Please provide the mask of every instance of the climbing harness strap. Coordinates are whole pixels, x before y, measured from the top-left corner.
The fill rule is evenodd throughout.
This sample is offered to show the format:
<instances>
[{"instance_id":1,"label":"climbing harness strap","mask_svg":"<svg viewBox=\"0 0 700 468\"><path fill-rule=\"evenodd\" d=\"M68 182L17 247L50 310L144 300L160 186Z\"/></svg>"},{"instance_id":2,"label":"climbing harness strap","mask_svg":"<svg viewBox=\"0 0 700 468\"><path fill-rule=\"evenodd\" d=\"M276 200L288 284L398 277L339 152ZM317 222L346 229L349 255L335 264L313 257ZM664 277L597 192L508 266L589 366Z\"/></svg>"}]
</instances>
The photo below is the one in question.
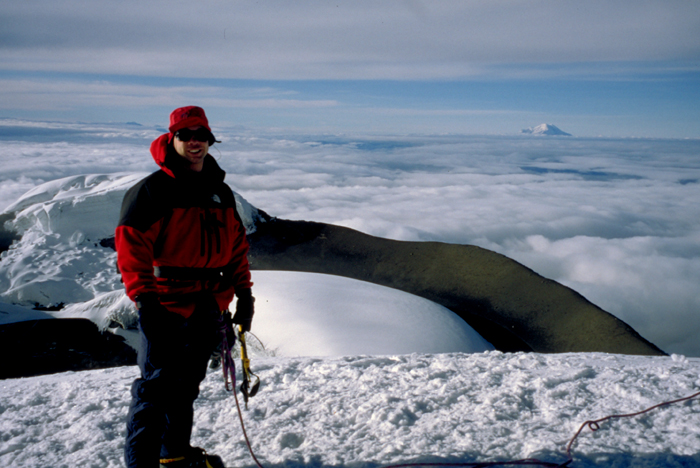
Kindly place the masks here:
<instances>
[{"instance_id":1,"label":"climbing harness strap","mask_svg":"<svg viewBox=\"0 0 700 468\"><path fill-rule=\"evenodd\" d=\"M221 356L224 379L225 389L228 391L235 391L235 363L231 355L232 349L235 343L235 336L230 326L224 318L225 311L223 311L219 319L219 330L221 337ZM229 337L234 337L233 342L229 343Z\"/></svg>"}]
</instances>

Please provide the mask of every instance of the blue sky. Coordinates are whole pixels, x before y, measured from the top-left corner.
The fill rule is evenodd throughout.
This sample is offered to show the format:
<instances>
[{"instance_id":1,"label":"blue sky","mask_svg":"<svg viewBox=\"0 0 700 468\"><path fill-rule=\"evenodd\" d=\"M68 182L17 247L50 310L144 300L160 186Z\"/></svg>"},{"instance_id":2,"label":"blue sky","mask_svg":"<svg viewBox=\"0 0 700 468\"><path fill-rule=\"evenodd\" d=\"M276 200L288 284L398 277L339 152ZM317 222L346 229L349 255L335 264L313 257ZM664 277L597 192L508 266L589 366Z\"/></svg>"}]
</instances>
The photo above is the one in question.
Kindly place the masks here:
<instances>
[{"instance_id":1,"label":"blue sky","mask_svg":"<svg viewBox=\"0 0 700 468\"><path fill-rule=\"evenodd\" d=\"M458 1L314 2L158 1L148 2L92 0L37 1L6 4L0 16L0 117L98 122L135 121L146 124L165 124L172 108L192 104L204 106L214 125L239 125L260 130L347 133L427 133L516 134L525 128L549 122L576 136L700 137L700 3L681 1Z\"/></svg>"}]
</instances>

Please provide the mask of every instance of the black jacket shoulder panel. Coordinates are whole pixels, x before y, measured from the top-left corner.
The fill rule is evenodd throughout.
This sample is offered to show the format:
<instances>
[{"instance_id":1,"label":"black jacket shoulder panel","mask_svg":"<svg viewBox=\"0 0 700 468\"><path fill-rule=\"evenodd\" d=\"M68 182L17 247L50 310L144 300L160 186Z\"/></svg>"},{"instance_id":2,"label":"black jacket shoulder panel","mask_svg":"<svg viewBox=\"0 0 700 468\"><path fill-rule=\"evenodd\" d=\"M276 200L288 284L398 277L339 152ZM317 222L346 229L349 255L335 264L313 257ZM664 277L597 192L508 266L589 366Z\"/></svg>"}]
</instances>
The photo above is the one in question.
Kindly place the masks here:
<instances>
[{"instance_id":1,"label":"black jacket shoulder panel","mask_svg":"<svg viewBox=\"0 0 700 468\"><path fill-rule=\"evenodd\" d=\"M127 191L123 200L120 215L119 225L130 226L140 231L144 232L157 221L165 216L172 209L167 203L167 185L169 185L168 179L174 180L161 170L154 173L139 182Z\"/></svg>"}]
</instances>

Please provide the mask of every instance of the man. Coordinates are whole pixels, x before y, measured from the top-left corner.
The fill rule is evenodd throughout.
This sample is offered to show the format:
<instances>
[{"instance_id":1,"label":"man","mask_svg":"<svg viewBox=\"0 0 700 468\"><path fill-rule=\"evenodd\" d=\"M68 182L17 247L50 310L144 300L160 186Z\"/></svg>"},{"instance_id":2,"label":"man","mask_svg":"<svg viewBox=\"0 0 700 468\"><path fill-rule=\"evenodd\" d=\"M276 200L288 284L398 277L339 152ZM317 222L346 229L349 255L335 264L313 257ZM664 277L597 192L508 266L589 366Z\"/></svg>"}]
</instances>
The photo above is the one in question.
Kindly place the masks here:
<instances>
[{"instance_id":1,"label":"man","mask_svg":"<svg viewBox=\"0 0 700 468\"><path fill-rule=\"evenodd\" d=\"M209 358L221 340L222 321L240 324L244 331L249 331L254 313L251 279L247 257L248 245L244 226L238 213L232 191L224 182L225 173L208 153L209 146L216 142L203 109L191 105L171 112L169 131L152 142L150 151L160 169L131 188L125 195L115 238L119 267L127 294L136 304L139 313L140 347L137 360L142 374L132 385L132 401L128 415L125 457L127 468L149 468L159 466L169 468L196 467L223 467L222 459L190 445L193 420L193 403L199 392L199 385L205 376ZM236 312L232 320L226 311L235 294L237 298Z\"/></svg>"}]
</instances>

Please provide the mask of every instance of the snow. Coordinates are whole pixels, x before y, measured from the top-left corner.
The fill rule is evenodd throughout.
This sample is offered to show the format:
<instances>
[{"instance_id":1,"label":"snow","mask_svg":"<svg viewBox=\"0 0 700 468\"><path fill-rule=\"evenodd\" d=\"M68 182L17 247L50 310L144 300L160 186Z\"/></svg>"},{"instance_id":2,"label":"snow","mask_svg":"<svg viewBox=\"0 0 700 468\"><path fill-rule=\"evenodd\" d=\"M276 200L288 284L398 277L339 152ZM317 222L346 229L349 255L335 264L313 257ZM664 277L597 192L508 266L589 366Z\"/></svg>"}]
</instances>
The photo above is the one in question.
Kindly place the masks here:
<instances>
[{"instance_id":1,"label":"snow","mask_svg":"<svg viewBox=\"0 0 700 468\"><path fill-rule=\"evenodd\" d=\"M338 467L373 466L419 461L448 462L504 461L530 458L559 463L566 461L566 446L584 422L614 414L634 413L659 403L692 395L700 386L700 359L675 356L659 358L598 354L508 354L493 351L473 354L459 353L329 357L252 357L252 367L263 383L258 394L250 400L243 416L254 453L265 467L334 466ZM131 381L138 375L135 366L1 381L0 391L0 467L122 467L123 436ZM700 401L696 399L660 408L639 417L604 422L596 433L585 428L572 446L573 467L641 467L656 468L700 466ZM192 443L223 457L229 467L254 465L242 436L233 396L225 391L221 370L209 371L197 402Z\"/></svg>"},{"instance_id":2,"label":"snow","mask_svg":"<svg viewBox=\"0 0 700 468\"><path fill-rule=\"evenodd\" d=\"M276 355L291 356L337 356L357 354L379 355L413 353L480 352L494 348L452 311L425 299L389 288L355 280L321 274L260 271L253 271L253 276L256 304L255 333L268 349L274 349Z\"/></svg>"},{"instance_id":3,"label":"snow","mask_svg":"<svg viewBox=\"0 0 700 468\"><path fill-rule=\"evenodd\" d=\"M6 222L6 226L23 237L3 253L0 265L0 290L3 301L28 306L39 304L47 306L89 301L99 294L121 289L115 270L115 256L107 249L97 246L100 240L113 235L123 196L126 190L146 174L112 174L108 175L85 175L73 176L44 183L31 190L7 208L5 212L16 212L14 220Z\"/></svg>"},{"instance_id":4,"label":"snow","mask_svg":"<svg viewBox=\"0 0 700 468\"><path fill-rule=\"evenodd\" d=\"M543 123L535 127L531 127L527 129L524 129L520 132L524 134L540 135L571 136L571 134L563 131L556 126L555 125Z\"/></svg>"},{"instance_id":5,"label":"snow","mask_svg":"<svg viewBox=\"0 0 700 468\"><path fill-rule=\"evenodd\" d=\"M38 320L54 318L53 316L45 312L41 311L4 303L0 303L0 325L29 320Z\"/></svg>"}]
</instances>

